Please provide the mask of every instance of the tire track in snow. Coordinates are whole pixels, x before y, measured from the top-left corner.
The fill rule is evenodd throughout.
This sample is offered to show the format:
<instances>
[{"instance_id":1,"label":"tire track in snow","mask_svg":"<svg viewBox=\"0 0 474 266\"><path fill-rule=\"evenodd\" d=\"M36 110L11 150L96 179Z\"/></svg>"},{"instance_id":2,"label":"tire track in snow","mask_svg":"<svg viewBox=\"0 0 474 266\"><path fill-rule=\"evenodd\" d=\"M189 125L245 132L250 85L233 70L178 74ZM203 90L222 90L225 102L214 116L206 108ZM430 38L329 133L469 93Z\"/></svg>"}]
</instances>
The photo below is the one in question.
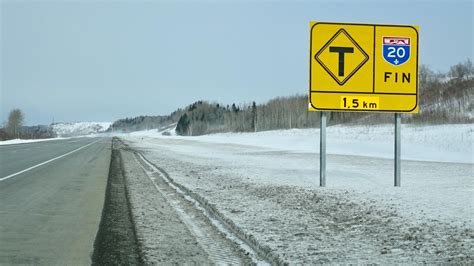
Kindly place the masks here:
<instances>
[{"instance_id":1,"label":"tire track in snow","mask_svg":"<svg viewBox=\"0 0 474 266\"><path fill-rule=\"evenodd\" d=\"M164 173L145 158L142 154L135 152L135 159L144 171L153 184L155 188L166 200L176 212L183 222L194 235L201 246L208 254L211 260L218 264L231 264L233 265L242 263L241 259L232 252L227 249L222 247L218 241L212 235L214 234L201 222L197 221L196 216L186 212L182 206L182 200L183 198L190 203L207 218L218 231L245 251L255 264L262 265L270 264L264 260L260 259L256 252L244 242L230 231L226 229L224 225L210 215L209 211L202 207L200 203L174 184Z\"/></svg>"}]
</instances>

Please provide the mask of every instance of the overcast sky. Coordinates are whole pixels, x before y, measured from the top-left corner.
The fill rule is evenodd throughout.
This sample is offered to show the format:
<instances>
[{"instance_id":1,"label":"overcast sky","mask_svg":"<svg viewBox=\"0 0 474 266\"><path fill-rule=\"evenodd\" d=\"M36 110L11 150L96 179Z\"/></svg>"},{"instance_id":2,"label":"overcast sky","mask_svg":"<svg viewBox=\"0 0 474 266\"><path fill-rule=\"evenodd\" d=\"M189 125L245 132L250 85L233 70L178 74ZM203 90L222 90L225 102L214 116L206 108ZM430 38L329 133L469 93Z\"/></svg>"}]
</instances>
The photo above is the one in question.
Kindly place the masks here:
<instances>
[{"instance_id":1,"label":"overcast sky","mask_svg":"<svg viewBox=\"0 0 474 266\"><path fill-rule=\"evenodd\" d=\"M220 102L226 104L236 103L263 102L274 97L308 93L308 79L309 21L353 22L399 24L414 24L420 26L420 61L437 71L447 71L450 66L473 57L473 1L467 1L262 1L142 1L1 1L1 60L0 123L6 120L10 110L15 107L24 110L27 125L72 121L112 121L125 117L166 114L200 99Z\"/></svg>"}]
</instances>

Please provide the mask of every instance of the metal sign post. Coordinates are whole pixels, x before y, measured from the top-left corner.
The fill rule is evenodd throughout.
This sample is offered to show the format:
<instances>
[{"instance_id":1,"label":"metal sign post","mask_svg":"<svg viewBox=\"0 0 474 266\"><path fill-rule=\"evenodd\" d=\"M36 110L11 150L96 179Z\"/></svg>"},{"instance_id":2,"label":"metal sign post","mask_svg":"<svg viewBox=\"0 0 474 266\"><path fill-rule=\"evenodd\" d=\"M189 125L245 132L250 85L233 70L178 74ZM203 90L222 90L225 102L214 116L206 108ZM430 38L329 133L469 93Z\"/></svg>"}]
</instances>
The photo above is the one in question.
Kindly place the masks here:
<instances>
[{"instance_id":1,"label":"metal sign post","mask_svg":"<svg viewBox=\"0 0 474 266\"><path fill-rule=\"evenodd\" d=\"M320 187L325 187L326 185L326 112L320 112Z\"/></svg>"},{"instance_id":2,"label":"metal sign post","mask_svg":"<svg viewBox=\"0 0 474 266\"><path fill-rule=\"evenodd\" d=\"M395 145L394 170L394 186L396 187L400 187L401 183L401 114L399 113L395 113Z\"/></svg>"}]
</instances>

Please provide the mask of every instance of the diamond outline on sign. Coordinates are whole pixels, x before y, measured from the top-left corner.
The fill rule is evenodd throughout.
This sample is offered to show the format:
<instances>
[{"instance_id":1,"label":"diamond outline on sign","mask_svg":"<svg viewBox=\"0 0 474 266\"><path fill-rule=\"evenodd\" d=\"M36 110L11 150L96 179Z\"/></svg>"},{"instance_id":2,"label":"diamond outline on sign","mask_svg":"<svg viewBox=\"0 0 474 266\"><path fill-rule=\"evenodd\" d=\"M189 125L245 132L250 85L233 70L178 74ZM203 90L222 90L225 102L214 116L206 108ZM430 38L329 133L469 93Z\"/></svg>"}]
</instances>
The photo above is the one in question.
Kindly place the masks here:
<instances>
[{"instance_id":1,"label":"diamond outline on sign","mask_svg":"<svg viewBox=\"0 0 474 266\"><path fill-rule=\"evenodd\" d=\"M341 28L342 29L338 30L334 36L318 51L314 57L317 62L324 68L337 83L341 86L347 82L364 64L368 61L369 57L367 54L357 43L349 34L345 29ZM363 55L364 59L349 75L348 74L344 80L340 81L339 80L328 68L319 58L319 56L341 33L345 34L346 36Z\"/></svg>"}]
</instances>

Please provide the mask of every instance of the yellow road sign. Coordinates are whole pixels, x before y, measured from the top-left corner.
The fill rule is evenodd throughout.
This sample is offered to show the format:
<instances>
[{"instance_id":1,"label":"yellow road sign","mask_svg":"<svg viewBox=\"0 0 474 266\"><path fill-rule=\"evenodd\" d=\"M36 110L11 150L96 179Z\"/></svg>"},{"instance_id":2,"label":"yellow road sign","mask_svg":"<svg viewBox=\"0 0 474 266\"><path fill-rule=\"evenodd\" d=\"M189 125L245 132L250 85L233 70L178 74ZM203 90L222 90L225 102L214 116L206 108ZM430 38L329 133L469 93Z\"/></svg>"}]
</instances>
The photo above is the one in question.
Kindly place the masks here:
<instances>
[{"instance_id":1,"label":"yellow road sign","mask_svg":"<svg viewBox=\"0 0 474 266\"><path fill-rule=\"evenodd\" d=\"M334 23L320 22L310 22L310 81L309 110L316 111L359 111L382 112L397 112L418 113L418 26L398 25Z\"/></svg>"}]
</instances>

